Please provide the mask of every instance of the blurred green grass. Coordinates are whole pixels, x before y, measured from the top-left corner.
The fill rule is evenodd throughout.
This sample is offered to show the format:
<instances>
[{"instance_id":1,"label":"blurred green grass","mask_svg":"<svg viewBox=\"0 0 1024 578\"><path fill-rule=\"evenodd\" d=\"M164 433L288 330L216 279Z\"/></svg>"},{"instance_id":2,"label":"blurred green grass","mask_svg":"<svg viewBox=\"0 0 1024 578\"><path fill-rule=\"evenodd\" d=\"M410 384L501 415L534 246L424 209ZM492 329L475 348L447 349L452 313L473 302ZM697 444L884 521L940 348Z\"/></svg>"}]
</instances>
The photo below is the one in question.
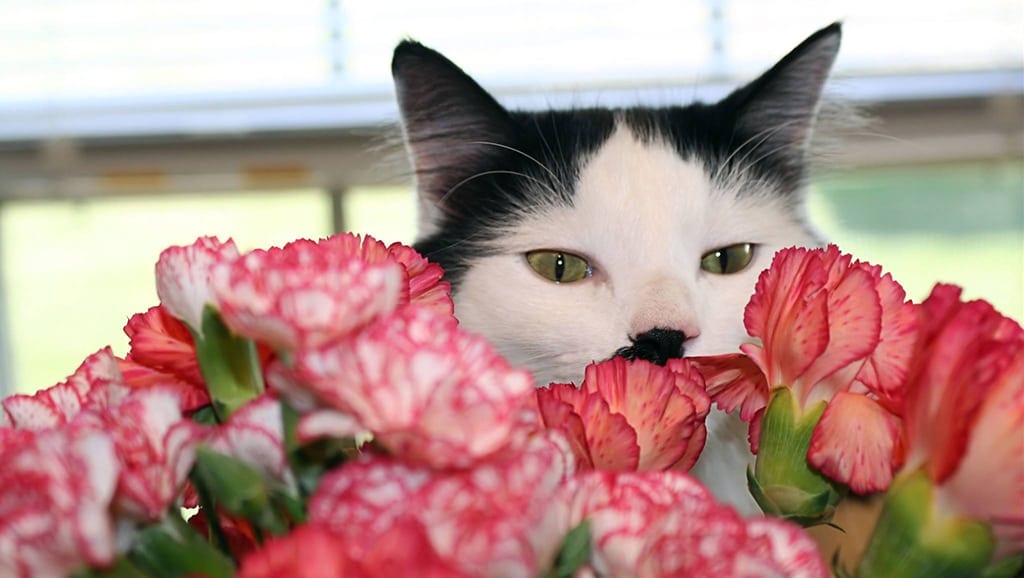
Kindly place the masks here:
<instances>
[{"instance_id":1,"label":"blurred green grass","mask_svg":"<svg viewBox=\"0 0 1024 578\"><path fill-rule=\"evenodd\" d=\"M152 270L160 251L171 244L188 244L201 235L233 237L242 249L280 245L298 237L318 238L329 234L330 199L318 190L180 195L159 197L7 202L0 211L0 262L7 303L14 381L18 390L29 391L61 381L89 354L110 343L117 354L125 354L128 342L121 329L130 316L157 303ZM962 285L968 298L985 298L1009 316L1024 320L1024 175L1019 161L995 163L853 171L820 179L808 199L811 218L831 241L862 259L881 265L906 287L909 297L923 299L937 280ZM350 190L343 207L349 229L390 241L411 241L415 224L415 207L407 188Z\"/></svg>"}]
</instances>

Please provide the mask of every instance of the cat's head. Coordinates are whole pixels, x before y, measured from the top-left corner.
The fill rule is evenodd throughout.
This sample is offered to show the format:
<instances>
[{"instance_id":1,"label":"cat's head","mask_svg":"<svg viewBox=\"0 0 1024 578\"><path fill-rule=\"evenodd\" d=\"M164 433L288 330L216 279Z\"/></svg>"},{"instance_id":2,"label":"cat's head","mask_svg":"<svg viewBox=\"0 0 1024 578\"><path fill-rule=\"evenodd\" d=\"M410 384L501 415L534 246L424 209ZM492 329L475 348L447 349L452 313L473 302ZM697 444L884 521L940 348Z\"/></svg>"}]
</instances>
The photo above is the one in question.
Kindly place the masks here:
<instances>
[{"instance_id":1,"label":"cat's head","mask_svg":"<svg viewBox=\"0 0 1024 578\"><path fill-rule=\"evenodd\" d=\"M840 45L840 26L836 23L813 34L763 75L714 104L699 103L665 108L588 109L510 112L453 63L429 48L408 40L395 49L393 71L406 141L416 175L422 216L418 250L443 266L454 289L457 316L465 328L486 335L511 362L533 369L539 383L578 380L586 364L619 354L652 359L735 351L746 336L741 317L757 278L779 248L818 242L803 213L803 185L808 172L807 151L822 91Z\"/></svg>"}]
</instances>

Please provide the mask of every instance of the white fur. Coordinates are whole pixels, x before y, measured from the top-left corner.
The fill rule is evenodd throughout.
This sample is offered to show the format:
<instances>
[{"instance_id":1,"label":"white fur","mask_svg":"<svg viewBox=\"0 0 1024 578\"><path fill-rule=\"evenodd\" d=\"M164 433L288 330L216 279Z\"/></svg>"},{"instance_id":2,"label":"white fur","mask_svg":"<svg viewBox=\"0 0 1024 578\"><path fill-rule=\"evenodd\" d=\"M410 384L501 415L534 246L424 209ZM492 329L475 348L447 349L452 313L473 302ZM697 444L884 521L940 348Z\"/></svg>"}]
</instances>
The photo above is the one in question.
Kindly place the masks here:
<instances>
[{"instance_id":1,"label":"white fur","mask_svg":"<svg viewBox=\"0 0 1024 578\"><path fill-rule=\"evenodd\" d=\"M512 363L532 370L539 385L555 382L580 382L585 365L611 357L619 348L629 345L629 337L656 327L679 329L691 337L686 344L686 355L710 355L736 351L746 337L741 317L760 271L768 266L774 253L785 246L813 244L814 239L795 212L762 183L744 181L740 174L726 186L716 186L701 163L683 160L669 144L639 142L627 128L619 126L610 139L582 166L572 207L544 208L500 237L496 255L473 262L455 295L456 314L465 328L486 335ZM745 467L752 458L746 441L746 426L736 418L712 412L707 448L694 472L720 497L750 512L757 510L745 486ZM559 249L586 257L593 267L593 276L580 282L558 285L539 276L528 266L523 253L536 249ZM743 241L759 245L749 268L734 275L715 275L700 270L700 258L709 251Z\"/></svg>"}]
</instances>

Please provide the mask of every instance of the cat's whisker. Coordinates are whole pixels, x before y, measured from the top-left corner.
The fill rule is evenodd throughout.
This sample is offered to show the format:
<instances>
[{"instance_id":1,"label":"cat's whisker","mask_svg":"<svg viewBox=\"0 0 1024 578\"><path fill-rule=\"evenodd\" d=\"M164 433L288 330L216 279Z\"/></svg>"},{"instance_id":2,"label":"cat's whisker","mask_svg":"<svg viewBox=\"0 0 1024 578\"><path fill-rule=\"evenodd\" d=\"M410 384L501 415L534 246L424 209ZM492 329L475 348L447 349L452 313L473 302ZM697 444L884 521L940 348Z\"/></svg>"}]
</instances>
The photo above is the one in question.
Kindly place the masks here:
<instances>
[{"instance_id":1,"label":"cat's whisker","mask_svg":"<svg viewBox=\"0 0 1024 578\"><path fill-rule=\"evenodd\" d=\"M558 194L548 184L537 178L521 172L509 170L498 169L486 171L478 172L460 181L453 186L433 203L440 208L444 203L453 193L466 184L478 178L491 175L499 174L503 174L522 177L532 181L540 185L549 192L557 196Z\"/></svg>"},{"instance_id":2,"label":"cat's whisker","mask_svg":"<svg viewBox=\"0 0 1024 578\"><path fill-rule=\"evenodd\" d=\"M474 141L469 144L478 144L492 146L510 151L520 155L536 164L550 175L556 185L565 190L565 186L553 171L547 166L531 155L517 148L499 143L487 141Z\"/></svg>"},{"instance_id":3,"label":"cat's whisker","mask_svg":"<svg viewBox=\"0 0 1024 578\"><path fill-rule=\"evenodd\" d=\"M742 151L747 148L743 157L737 159L737 165L743 166L747 158L761 145L781 130L797 122L797 120L790 120L758 132L753 135L745 141L724 159L717 169L713 179L717 181L723 176L723 171L725 171L731 161ZM782 147L775 150L782 150L787 147ZM752 147L747 147L756 140Z\"/></svg>"}]
</instances>

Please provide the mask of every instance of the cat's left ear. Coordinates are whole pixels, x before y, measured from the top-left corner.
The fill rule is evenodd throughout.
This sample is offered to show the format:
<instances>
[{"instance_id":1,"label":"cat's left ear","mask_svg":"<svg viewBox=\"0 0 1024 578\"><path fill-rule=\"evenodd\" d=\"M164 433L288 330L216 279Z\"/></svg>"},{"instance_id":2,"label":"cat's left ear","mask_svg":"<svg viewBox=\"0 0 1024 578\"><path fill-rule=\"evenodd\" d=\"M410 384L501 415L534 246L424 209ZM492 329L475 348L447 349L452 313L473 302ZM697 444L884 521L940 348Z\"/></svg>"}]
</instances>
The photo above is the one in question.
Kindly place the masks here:
<instances>
[{"instance_id":1,"label":"cat's left ear","mask_svg":"<svg viewBox=\"0 0 1024 578\"><path fill-rule=\"evenodd\" d=\"M730 111L734 118L736 134L741 140L733 145L758 149L762 153L748 158L773 157L776 171L781 171L780 176L799 182L803 175L806 149L811 139L819 109L823 90L839 50L841 38L841 24L837 22L814 33L757 79L734 92L721 103Z\"/></svg>"}]
</instances>

